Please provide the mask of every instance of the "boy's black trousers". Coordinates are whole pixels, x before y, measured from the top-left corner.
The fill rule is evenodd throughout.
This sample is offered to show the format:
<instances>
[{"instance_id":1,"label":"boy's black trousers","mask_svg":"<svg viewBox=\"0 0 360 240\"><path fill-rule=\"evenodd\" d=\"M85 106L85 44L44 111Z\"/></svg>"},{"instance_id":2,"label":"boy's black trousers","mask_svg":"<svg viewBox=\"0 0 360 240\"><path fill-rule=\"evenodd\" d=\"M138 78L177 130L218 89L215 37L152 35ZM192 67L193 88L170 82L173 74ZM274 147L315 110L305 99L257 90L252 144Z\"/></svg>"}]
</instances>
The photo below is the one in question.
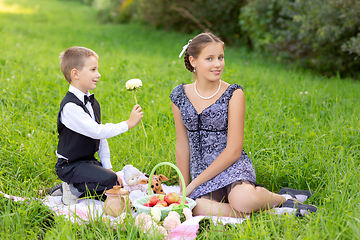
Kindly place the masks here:
<instances>
[{"instance_id":1,"label":"boy's black trousers","mask_svg":"<svg viewBox=\"0 0 360 240\"><path fill-rule=\"evenodd\" d=\"M81 160L70 162L68 160L59 158L55 166L56 173L61 180L67 183L71 184L78 189L79 192L85 193L89 192L99 194L103 192L107 189L111 189L117 182L117 175L112 171L108 169L103 168L101 164L98 160Z\"/></svg>"}]
</instances>

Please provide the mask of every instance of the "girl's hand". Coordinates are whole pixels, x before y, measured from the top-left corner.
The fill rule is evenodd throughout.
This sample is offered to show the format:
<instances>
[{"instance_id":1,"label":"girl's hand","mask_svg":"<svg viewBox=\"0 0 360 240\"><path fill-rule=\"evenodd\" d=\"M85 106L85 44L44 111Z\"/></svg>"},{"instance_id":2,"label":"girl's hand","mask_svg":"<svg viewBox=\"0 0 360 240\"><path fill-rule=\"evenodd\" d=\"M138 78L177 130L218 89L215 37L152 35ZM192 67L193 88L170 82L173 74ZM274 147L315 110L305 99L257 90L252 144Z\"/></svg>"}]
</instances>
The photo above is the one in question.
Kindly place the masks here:
<instances>
[{"instance_id":1,"label":"girl's hand","mask_svg":"<svg viewBox=\"0 0 360 240\"><path fill-rule=\"evenodd\" d=\"M192 183L194 182L191 182L186 188L186 197L189 197L192 192L193 192L196 187L195 186L194 188Z\"/></svg>"},{"instance_id":2,"label":"girl's hand","mask_svg":"<svg viewBox=\"0 0 360 240\"><path fill-rule=\"evenodd\" d=\"M137 125L141 120L143 118L143 114L142 109L140 106L141 105L135 105L132 110L129 118L126 122L128 124L128 128L130 129Z\"/></svg>"}]
</instances>

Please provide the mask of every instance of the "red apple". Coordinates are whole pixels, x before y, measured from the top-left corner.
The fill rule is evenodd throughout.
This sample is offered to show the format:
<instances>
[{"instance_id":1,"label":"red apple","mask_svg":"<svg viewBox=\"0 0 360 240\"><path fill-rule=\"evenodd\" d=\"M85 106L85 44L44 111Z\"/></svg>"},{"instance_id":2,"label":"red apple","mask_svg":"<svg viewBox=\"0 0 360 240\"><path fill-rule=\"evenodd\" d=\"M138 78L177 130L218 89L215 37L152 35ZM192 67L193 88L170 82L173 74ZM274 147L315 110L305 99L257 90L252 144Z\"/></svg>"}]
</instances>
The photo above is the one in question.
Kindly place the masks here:
<instances>
[{"instance_id":1,"label":"red apple","mask_svg":"<svg viewBox=\"0 0 360 240\"><path fill-rule=\"evenodd\" d=\"M183 197L179 197L179 199L177 203L181 204L182 198ZM188 204L188 202L189 201L185 200L185 204Z\"/></svg>"},{"instance_id":2,"label":"red apple","mask_svg":"<svg viewBox=\"0 0 360 240\"><path fill-rule=\"evenodd\" d=\"M165 207L161 204L157 204L153 207L157 207L162 208Z\"/></svg>"},{"instance_id":3,"label":"red apple","mask_svg":"<svg viewBox=\"0 0 360 240\"><path fill-rule=\"evenodd\" d=\"M149 199L149 201L148 201L150 205L154 206L155 205L160 201L155 195L152 195Z\"/></svg>"},{"instance_id":4,"label":"red apple","mask_svg":"<svg viewBox=\"0 0 360 240\"><path fill-rule=\"evenodd\" d=\"M167 205L169 204L165 201L160 200L159 202L158 200L157 206L159 204L165 207L169 206Z\"/></svg>"},{"instance_id":5,"label":"red apple","mask_svg":"<svg viewBox=\"0 0 360 240\"><path fill-rule=\"evenodd\" d=\"M149 203L144 203L143 206L150 207L151 207L153 206Z\"/></svg>"},{"instance_id":6,"label":"red apple","mask_svg":"<svg viewBox=\"0 0 360 240\"><path fill-rule=\"evenodd\" d=\"M158 197L157 198L163 201L164 201L164 196L166 195L160 194L156 196Z\"/></svg>"},{"instance_id":7,"label":"red apple","mask_svg":"<svg viewBox=\"0 0 360 240\"><path fill-rule=\"evenodd\" d=\"M179 196L174 192L172 192L170 193L166 195L165 194L164 201L165 201L170 205L172 203L177 203L179 199Z\"/></svg>"}]
</instances>

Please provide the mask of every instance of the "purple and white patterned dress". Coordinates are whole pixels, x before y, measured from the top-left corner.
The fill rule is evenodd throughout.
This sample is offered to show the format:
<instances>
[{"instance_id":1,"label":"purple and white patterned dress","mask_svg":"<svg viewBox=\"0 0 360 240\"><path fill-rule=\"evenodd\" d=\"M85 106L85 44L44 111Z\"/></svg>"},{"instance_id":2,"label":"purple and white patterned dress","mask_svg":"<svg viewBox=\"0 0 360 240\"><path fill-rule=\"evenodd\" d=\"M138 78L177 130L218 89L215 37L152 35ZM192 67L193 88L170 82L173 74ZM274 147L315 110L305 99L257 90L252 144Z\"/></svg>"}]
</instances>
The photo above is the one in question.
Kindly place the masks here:
<instances>
[{"instance_id":1,"label":"purple and white patterned dress","mask_svg":"<svg viewBox=\"0 0 360 240\"><path fill-rule=\"evenodd\" d=\"M190 150L190 170L191 178L194 179L212 163L225 148L227 144L228 122L228 105L233 93L237 89L242 89L241 86L234 84L230 85L217 101L205 109L199 115L187 97L184 90L184 84L180 84L173 89L170 97L172 102L179 108L183 122L187 130ZM190 198L195 199L205 194L209 193L226 186L238 180L245 180L256 183L256 177L254 168L250 159L244 150L240 158L235 163L215 177L199 186L191 193Z\"/></svg>"}]
</instances>

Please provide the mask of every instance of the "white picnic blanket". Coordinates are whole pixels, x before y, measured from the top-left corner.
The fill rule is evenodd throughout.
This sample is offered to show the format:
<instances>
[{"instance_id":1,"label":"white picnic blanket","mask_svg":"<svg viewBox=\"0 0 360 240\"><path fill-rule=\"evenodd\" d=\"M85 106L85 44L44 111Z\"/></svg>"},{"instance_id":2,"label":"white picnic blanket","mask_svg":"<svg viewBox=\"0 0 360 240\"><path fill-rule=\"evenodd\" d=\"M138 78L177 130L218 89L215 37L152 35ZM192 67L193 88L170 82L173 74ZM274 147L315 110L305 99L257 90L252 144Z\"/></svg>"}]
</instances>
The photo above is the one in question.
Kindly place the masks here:
<instances>
[{"instance_id":1,"label":"white picnic blanket","mask_svg":"<svg viewBox=\"0 0 360 240\"><path fill-rule=\"evenodd\" d=\"M91 199L82 199L77 202L77 204L68 206L64 205L61 200L61 196L48 196L40 200L60 217L60 214L73 223L86 223L93 220L104 219L109 219L115 228L120 219L105 214L103 210L104 202ZM199 221L206 216L196 216L184 222L169 233L168 239L194 240L199 227ZM214 224L220 223L225 224L229 223L232 224L241 223L247 219L242 218L218 217L214 216L210 219L214 220ZM180 193L180 186L169 186L162 184L163 189L166 194L171 192ZM30 199L10 195L0 192L3 196L13 200L14 201L29 201ZM295 209L274 208L276 214L283 214L284 212L289 213L294 213ZM134 217L138 214L134 211L132 211L132 216ZM137 196L132 196L131 201L135 201ZM121 171L117 173L122 177L122 173Z\"/></svg>"}]
</instances>

